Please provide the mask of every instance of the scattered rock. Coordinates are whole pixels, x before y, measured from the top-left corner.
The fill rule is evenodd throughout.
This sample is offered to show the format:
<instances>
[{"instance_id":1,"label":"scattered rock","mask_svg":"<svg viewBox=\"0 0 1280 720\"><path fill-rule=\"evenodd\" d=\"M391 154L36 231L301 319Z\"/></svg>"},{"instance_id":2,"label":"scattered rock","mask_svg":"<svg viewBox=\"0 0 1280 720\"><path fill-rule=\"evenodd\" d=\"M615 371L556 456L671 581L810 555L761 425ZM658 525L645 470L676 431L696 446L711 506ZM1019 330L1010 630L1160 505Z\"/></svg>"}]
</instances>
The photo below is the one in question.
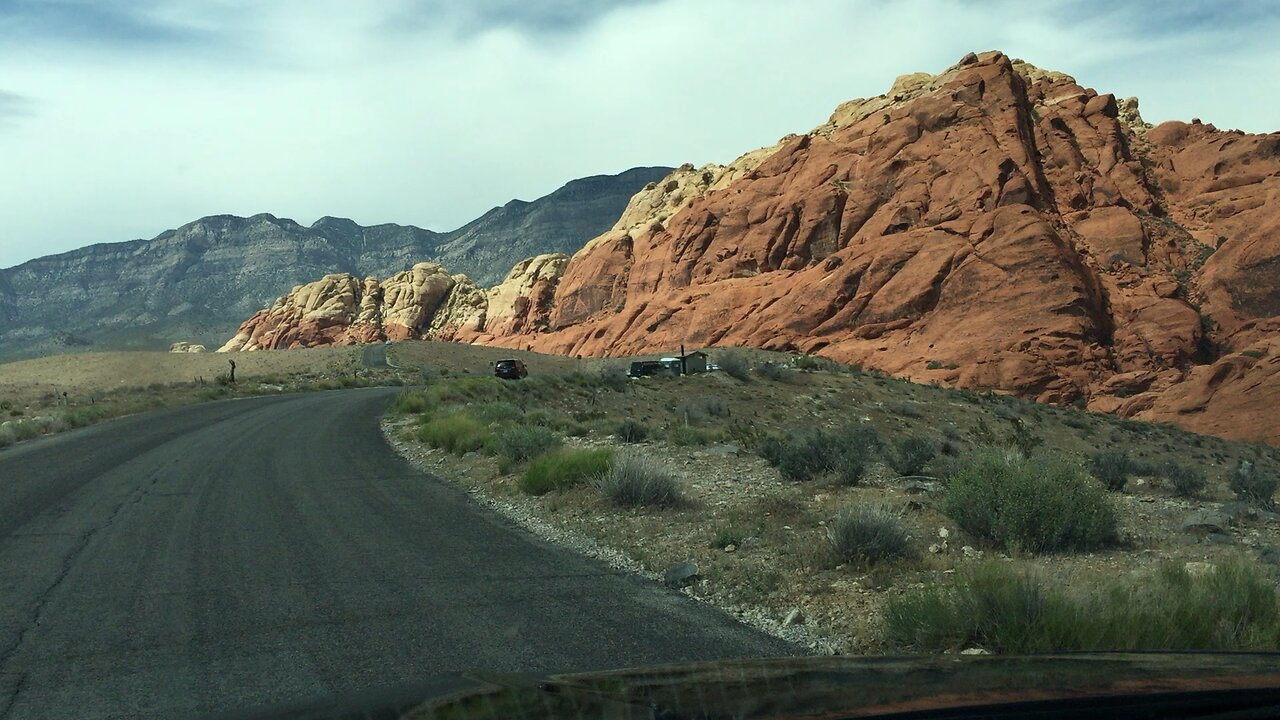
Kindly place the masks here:
<instances>
[{"instance_id":1,"label":"scattered rock","mask_svg":"<svg viewBox=\"0 0 1280 720\"><path fill-rule=\"evenodd\" d=\"M984 552L967 545L962 547L962 552L965 558L970 559L980 559L984 556Z\"/></svg>"},{"instance_id":2,"label":"scattered rock","mask_svg":"<svg viewBox=\"0 0 1280 720\"><path fill-rule=\"evenodd\" d=\"M903 491L909 494L918 494L931 493L937 491L938 487L936 483L914 480L905 483L902 487Z\"/></svg>"},{"instance_id":3,"label":"scattered rock","mask_svg":"<svg viewBox=\"0 0 1280 720\"><path fill-rule=\"evenodd\" d=\"M783 626L790 626L804 624L805 622L805 617L801 610L797 607L790 610L783 621Z\"/></svg>"},{"instance_id":4,"label":"scattered rock","mask_svg":"<svg viewBox=\"0 0 1280 720\"><path fill-rule=\"evenodd\" d=\"M1212 563L1201 561L1192 561L1184 564L1184 569L1186 573L1192 577L1202 577L1216 570L1216 566Z\"/></svg>"},{"instance_id":5,"label":"scattered rock","mask_svg":"<svg viewBox=\"0 0 1280 720\"><path fill-rule=\"evenodd\" d=\"M971 647L960 651L960 655L973 656L991 655L991 652L983 648L977 647Z\"/></svg>"},{"instance_id":6,"label":"scattered rock","mask_svg":"<svg viewBox=\"0 0 1280 720\"><path fill-rule=\"evenodd\" d=\"M723 551L726 553L734 553L738 547L733 544L729 544L724 547Z\"/></svg>"},{"instance_id":7,"label":"scattered rock","mask_svg":"<svg viewBox=\"0 0 1280 720\"><path fill-rule=\"evenodd\" d=\"M740 446L733 444L720 444L706 447L703 452L708 454L715 455L728 456L732 455L734 456L741 455L743 451Z\"/></svg>"},{"instance_id":8,"label":"scattered rock","mask_svg":"<svg viewBox=\"0 0 1280 720\"><path fill-rule=\"evenodd\" d=\"M1230 518L1225 514L1209 510L1199 510L1187 516L1180 525L1181 532L1204 536L1211 533L1225 533L1227 528L1230 524Z\"/></svg>"},{"instance_id":9,"label":"scattered rock","mask_svg":"<svg viewBox=\"0 0 1280 720\"><path fill-rule=\"evenodd\" d=\"M945 527L940 527L937 532L938 537L944 539L949 537L950 533L949 529Z\"/></svg>"},{"instance_id":10,"label":"scattered rock","mask_svg":"<svg viewBox=\"0 0 1280 720\"><path fill-rule=\"evenodd\" d=\"M1207 541L1214 544L1229 545L1234 543L1233 538L1229 535L1222 533L1209 533L1206 537Z\"/></svg>"},{"instance_id":11,"label":"scattered rock","mask_svg":"<svg viewBox=\"0 0 1280 720\"><path fill-rule=\"evenodd\" d=\"M664 582L667 586L675 588L682 588L690 585L697 579L699 572L697 564L691 560L674 565L664 573Z\"/></svg>"}]
</instances>

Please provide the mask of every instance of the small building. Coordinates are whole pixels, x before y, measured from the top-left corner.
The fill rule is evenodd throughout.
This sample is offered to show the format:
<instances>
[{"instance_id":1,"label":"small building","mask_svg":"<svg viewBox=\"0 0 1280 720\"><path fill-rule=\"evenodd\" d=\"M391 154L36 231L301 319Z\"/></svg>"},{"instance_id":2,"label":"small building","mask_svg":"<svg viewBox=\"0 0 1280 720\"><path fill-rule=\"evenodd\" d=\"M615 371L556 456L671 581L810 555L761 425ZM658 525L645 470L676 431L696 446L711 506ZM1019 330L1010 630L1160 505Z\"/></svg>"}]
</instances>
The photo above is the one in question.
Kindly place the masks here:
<instances>
[{"instance_id":1,"label":"small building","mask_svg":"<svg viewBox=\"0 0 1280 720\"><path fill-rule=\"evenodd\" d=\"M687 374L707 372L709 355L702 351L691 351L679 357L682 363L684 373Z\"/></svg>"}]
</instances>

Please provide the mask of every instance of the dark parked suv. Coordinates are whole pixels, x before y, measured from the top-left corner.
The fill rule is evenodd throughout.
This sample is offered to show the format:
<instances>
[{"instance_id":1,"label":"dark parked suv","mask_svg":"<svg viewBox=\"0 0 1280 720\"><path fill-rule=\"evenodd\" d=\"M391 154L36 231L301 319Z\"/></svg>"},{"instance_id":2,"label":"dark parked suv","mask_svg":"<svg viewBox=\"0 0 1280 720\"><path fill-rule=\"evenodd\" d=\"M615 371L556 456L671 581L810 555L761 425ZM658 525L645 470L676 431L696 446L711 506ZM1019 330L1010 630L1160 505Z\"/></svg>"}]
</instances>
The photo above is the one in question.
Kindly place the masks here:
<instances>
[{"instance_id":1,"label":"dark parked suv","mask_svg":"<svg viewBox=\"0 0 1280 720\"><path fill-rule=\"evenodd\" d=\"M496 362L494 366L494 373L496 377L504 379L520 379L526 377L528 373L526 366L521 360L515 359L504 359Z\"/></svg>"}]
</instances>

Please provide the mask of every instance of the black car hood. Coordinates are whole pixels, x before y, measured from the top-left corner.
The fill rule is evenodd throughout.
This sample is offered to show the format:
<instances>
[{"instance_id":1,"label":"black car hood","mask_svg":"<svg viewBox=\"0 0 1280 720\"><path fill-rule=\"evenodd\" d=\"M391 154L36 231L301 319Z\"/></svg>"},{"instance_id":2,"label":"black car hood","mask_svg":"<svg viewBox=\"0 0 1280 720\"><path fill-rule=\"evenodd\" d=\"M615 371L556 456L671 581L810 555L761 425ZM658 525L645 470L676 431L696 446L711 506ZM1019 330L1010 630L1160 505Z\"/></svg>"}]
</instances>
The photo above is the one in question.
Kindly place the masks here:
<instances>
[{"instance_id":1,"label":"black car hood","mask_svg":"<svg viewBox=\"0 0 1280 720\"><path fill-rule=\"evenodd\" d=\"M586 718L665 720L729 718L1002 717L1164 717L1168 710L1178 717L1208 717L1225 708L1237 713L1230 717L1270 717L1280 706L1280 653L1070 653L1032 656L985 656L825 657L727 661L589 673L540 676L472 673L456 677L450 687L470 689L447 696L438 695L445 685L424 686L414 702L402 694L400 702L338 710L334 705L270 717L402 717L416 720ZM1257 715L1259 705L1270 710Z\"/></svg>"}]
</instances>

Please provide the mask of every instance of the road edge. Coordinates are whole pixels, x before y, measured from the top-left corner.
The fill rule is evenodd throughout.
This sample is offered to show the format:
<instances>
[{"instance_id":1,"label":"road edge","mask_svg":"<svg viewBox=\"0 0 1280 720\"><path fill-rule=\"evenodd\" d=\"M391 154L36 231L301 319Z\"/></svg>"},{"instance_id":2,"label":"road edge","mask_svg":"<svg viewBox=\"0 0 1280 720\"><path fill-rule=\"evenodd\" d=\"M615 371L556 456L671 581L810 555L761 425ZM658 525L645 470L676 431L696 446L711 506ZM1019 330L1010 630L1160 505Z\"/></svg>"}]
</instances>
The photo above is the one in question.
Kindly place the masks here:
<instances>
[{"instance_id":1,"label":"road edge","mask_svg":"<svg viewBox=\"0 0 1280 720\"><path fill-rule=\"evenodd\" d=\"M397 432L408 425L404 422L398 422L387 414L380 419L380 427L387 444L415 469L427 475L439 478L453 487L466 493L473 501L545 541L605 563L614 569L649 580L668 590L659 573L649 570L619 550L606 546L583 534L547 522L525 507L494 496L482 489L465 483L427 462L428 450L400 437ZM706 596L696 595L687 587L677 591L687 598L715 608L737 622L820 655L838 655L837 643L825 637L810 625L784 625L761 608L734 604L714 593Z\"/></svg>"}]
</instances>

